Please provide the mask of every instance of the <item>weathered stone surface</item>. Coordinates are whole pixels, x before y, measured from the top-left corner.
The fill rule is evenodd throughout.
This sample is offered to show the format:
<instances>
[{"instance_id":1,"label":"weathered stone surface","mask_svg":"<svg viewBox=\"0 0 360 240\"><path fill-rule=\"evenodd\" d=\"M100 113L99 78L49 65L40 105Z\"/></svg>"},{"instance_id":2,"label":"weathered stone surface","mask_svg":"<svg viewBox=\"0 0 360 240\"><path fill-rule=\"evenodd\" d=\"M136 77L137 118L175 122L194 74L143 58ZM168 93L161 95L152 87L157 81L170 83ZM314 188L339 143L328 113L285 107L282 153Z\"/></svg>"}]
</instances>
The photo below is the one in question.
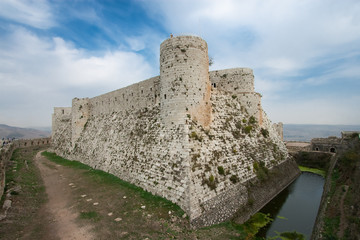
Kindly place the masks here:
<instances>
[{"instance_id":1,"label":"weathered stone surface","mask_svg":"<svg viewBox=\"0 0 360 240\"><path fill-rule=\"evenodd\" d=\"M8 199L4 201L3 208L4 209L6 210L10 208L12 204L12 201Z\"/></svg>"},{"instance_id":2,"label":"weathered stone surface","mask_svg":"<svg viewBox=\"0 0 360 240\"><path fill-rule=\"evenodd\" d=\"M177 204L186 212L194 226L207 226L230 218L242 206L248 201L247 182L256 177L254 166L262 162L266 168L270 169L288 161L288 153L281 136L267 117L261 106L261 94L254 92L254 77L251 69L240 68L209 72L208 66L207 43L200 38L189 36L181 36L165 40L160 46L160 76L93 98L74 99L71 108L54 108L52 143L53 149L58 155L80 161L91 166L113 174L150 192L164 197ZM292 169L291 174L296 175L298 170Z\"/></svg>"}]
</instances>

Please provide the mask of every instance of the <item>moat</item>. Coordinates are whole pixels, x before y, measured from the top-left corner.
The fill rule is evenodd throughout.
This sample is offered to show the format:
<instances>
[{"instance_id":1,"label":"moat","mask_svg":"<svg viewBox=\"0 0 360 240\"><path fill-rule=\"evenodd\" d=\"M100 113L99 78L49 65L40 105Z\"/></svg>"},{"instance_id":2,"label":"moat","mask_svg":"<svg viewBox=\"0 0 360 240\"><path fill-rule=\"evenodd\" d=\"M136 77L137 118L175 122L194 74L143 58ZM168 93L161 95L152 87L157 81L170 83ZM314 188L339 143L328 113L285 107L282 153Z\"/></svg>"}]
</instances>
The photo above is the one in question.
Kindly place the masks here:
<instances>
[{"instance_id":1,"label":"moat","mask_svg":"<svg viewBox=\"0 0 360 240\"><path fill-rule=\"evenodd\" d=\"M312 173L304 172L290 185L279 194L261 210L261 212L270 214L274 221L262 229L258 234L258 236L265 237L269 237L276 236L276 232L285 232L289 231L291 232L296 231L304 235L306 239L310 239L312 231L314 225L318 210L323 190L324 178L318 175Z\"/></svg>"}]
</instances>

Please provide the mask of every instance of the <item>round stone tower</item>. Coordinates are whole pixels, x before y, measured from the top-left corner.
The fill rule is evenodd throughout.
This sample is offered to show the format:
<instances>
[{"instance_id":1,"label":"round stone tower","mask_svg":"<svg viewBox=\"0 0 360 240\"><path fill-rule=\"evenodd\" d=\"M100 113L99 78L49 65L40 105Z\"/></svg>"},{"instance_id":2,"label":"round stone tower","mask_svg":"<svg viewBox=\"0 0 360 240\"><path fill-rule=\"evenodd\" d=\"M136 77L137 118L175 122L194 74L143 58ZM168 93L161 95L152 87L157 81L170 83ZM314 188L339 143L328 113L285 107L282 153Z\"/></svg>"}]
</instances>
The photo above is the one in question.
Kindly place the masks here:
<instances>
[{"instance_id":1,"label":"round stone tower","mask_svg":"<svg viewBox=\"0 0 360 240\"><path fill-rule=\"evenodd\" d=\"M211 86L209 78L209 64L207 43L201 38L193 36L180 36L169 38L162 43L160 47L160 98L162 119L166 125L171 124L184 124L189 117L205 127L209 126L211 119L211 104L210 102Z\"/></svg>"}]
</instances>

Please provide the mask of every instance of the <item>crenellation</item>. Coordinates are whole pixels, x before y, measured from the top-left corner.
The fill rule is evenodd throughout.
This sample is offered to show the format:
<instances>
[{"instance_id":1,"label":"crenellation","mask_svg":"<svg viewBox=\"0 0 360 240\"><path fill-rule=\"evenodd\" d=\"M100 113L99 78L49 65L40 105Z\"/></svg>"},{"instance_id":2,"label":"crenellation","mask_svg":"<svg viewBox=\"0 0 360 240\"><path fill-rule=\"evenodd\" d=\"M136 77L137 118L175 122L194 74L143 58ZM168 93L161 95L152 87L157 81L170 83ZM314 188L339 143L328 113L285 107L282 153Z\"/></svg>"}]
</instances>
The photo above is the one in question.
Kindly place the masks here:
<instances>
[{"instance_id":1,"label":"crenellation","mask_svg":"<svg viewBox=\"0 0 360 240\"><path fill-rule=\"evenodd\" d=\"M254 78L252 69L242 68L228 69L209 72L207 44L202 38L191 36L180 36L167 39L160 45L160 75L132 85L92 98L74 99L71 108L54 108L52 149L61 156L80 161L93 167L111 173L152 193L163 197L179 205L188 215L193 227L206 226L231 218L239 208L244 207L248 198L248 182L258 178L255 167L261 164L269 170L291 160L278 132L267 117L261 106L261 94L254 92ZM299 170L295 167L286 181L292 180Z\"/></svg>"}]
</instances>

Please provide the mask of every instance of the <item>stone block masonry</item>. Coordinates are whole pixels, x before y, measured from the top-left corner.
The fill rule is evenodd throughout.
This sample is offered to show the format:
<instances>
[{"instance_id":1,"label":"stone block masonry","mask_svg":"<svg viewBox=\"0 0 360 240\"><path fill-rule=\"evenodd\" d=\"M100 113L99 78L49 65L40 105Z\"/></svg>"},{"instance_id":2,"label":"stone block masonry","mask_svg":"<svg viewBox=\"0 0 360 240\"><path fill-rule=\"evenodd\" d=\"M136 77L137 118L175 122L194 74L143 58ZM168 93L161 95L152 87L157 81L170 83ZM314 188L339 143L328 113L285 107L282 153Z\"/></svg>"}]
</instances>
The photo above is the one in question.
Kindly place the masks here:
<instances>
[{"instance_id":1,"label":"stone block masonry","mask_svg":"<svg viewBox=\"0 0 360 240\"><path fill-rule=\"evenodd\" d=\"M195 227L207 226L229 219L248 203L249 199L248 181L257 177L257 166L260 164L269 170L275 167L279 171L289 160L288 152L278 132L267 117L261 106L261 94L254 92L254 78L252 69L238 68L209 72L207 45L202 38L191 36L179 36L167 39L160 45L160 75L124 88L92 98L74 99L70 108L54 108L53 120L52 148L58 155L85 163L95 168L111 173L152 193L163 197L177 204L188 214L191 224ZM286 183L299 173L299 169L286 167L287 173L292 176L282 180ZM250 210L243 216L250 216L256 210Z\"/></svg>"}]
</instances>

